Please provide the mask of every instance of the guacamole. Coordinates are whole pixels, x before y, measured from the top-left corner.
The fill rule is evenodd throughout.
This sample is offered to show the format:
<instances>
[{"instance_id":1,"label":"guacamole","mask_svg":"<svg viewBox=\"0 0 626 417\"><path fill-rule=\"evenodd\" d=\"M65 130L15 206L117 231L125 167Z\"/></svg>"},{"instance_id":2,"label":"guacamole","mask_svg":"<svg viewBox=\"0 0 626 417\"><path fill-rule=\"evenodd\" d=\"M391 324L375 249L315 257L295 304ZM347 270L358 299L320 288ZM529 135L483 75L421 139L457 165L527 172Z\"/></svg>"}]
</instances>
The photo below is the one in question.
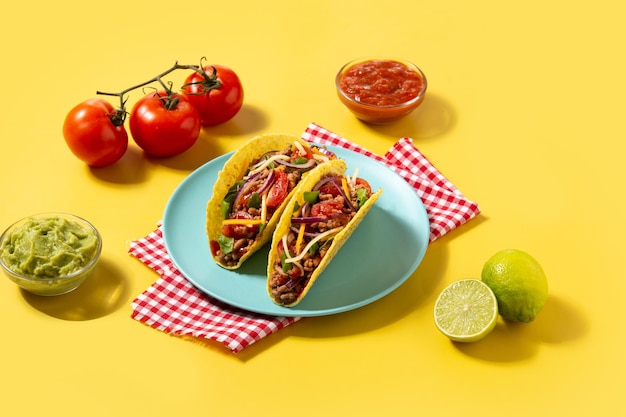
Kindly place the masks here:
<instances>
[{"instance_id":1,"label":"guacamole","mask_svg":"<svg viewBox=\"0 0 626 417\"><path fill-rule=\"evenodd\" d=\"M98 246L97 237L94 231L84 227L76 222L60 217L29 218L24 223L13 230L6 238L0 248L0 255L7 266L15 272L34 278L54 278L71 274L86 265L93 258Z\"/></svg>"}]
</instances>

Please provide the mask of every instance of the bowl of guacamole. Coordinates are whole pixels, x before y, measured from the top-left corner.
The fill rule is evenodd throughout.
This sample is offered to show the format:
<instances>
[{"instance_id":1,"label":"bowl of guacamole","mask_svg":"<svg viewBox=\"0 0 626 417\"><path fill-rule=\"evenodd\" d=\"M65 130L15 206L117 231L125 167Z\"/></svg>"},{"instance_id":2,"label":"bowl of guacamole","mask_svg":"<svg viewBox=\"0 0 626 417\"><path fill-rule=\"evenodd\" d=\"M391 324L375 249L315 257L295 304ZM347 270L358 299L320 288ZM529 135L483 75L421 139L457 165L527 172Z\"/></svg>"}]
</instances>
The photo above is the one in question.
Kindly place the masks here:
<instances>
[{"instance_id":1,"label":"bowl of guacamole","mask_svg":"<svg viewBox=\"0 0 626 417\"><path fill-rule=\"evenodd\" d=\"M43 213L24 218L10 225L0 237L0 266L11 280L25 290L33 294L50 296L68 293L82 284L92 273L98 261L102 247L102 239L96 228L88 221L75 215L63 213Z\"/></svg>"}]
</instances>

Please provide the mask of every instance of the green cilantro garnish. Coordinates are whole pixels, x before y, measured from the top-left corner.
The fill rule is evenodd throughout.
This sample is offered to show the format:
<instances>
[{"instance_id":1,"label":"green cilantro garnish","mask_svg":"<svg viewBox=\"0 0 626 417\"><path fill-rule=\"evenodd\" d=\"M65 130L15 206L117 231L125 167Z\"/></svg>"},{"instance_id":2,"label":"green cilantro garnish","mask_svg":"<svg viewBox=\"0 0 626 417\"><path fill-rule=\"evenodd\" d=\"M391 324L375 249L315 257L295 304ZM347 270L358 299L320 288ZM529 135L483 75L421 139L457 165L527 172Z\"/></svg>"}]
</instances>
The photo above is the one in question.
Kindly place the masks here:
<instances>
[{"instance_id":1,"label":"green cilantro garnish","mask_svg":"<svg viewBox=\"0 0 626 417\"><path fill-rule=\"evenodd\" d=\"M367 190L363 188L360 188L356 190L356 194L358 206L359 208L363 206L363 205L368 199L369 198L367 194L368 194Z\"/></svg>"},{"instance_id":2,"label":"green cilantro garnish","mask_svg":"<svg viewBox=\"0 0 626 417\"><path fill-rule=\"evenodd\" d=\"M306 191L303 193L303 197L305 201L311 204L317 202L320 191Z\"/></svg>"},{"instance_id":3,"label":"green cilantro garnish","mask_svg":"<svg viewBox=\"0 0 626 417\"><path fill-rule=\"evenodd\" d=\"M283 272L287 273L292 267L293 265L285 261L287 260L288 255L290 256L287 251L284 251L281 256L281 264Z\"/></svg>"},{"instance_id":4,"label":"green cilantro garnish","mask_svg":"<svg viewBox=\"0 0 626 417\"><path fill-rule=\"evenodd\" d=\"M254 192L250 197L248 204L248 208L255 208L257 209L261 207L261 198L257 192Z\"/></svg>"},{"instance_id":5,"label":"green cilantro garnish","mask_svg":"<svg viewBox=\"0 0 626 417\"><path fill-rule=\"evenodd\" d=\"M234 238L225 236L220 234L217 239L218 242L220 247L221 251L226 254L231 253L233 250L234 242Z\"/></svg>"},{"instance_id":6,"label":"green cilantro garnish","mask_svg":"<svg viewBox=\"0 0 626 417\"><path fill-rule=\"evenodd\" d=\"M229 189L226 195L221 203L221 211L224 219L229 217L234 198L239 188L244 182L244 180L241 180L234 183Z\"/></svg>"},{"instance_id":7,"label":"green cilantro garnish","mask_svg":"<svg viewBox=\"0 0 626 417\"><path fill-rule=\"evenodd\" d=\"M311 245L308 251L308 252L310 255L314 255L318 251L319 247L319 243L317 242L316 242L312 245Z\"/></svg>"}]
</instances>

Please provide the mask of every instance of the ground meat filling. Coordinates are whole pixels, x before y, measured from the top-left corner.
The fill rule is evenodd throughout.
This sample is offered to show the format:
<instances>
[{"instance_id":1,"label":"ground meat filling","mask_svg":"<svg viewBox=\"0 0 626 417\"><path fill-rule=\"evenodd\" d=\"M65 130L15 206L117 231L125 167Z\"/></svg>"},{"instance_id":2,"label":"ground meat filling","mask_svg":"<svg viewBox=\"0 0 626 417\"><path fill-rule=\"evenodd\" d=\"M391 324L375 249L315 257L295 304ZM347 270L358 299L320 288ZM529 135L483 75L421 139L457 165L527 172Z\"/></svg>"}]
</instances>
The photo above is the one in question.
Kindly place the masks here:
<instances>
[{"instance_id":1,"label":"ground meat filling","mask_svg":"<svg viewBox=\"0 0 626 417\"><path fill-rule=\"evenodd\" d=\"M241 257L247 253L255 242L260 230L258 225L231 225L223 228L223 233L233 236L234 240L232 251L227 253L223 252L220 248L216 254L220 263L227 266L232 266L236 265ZM248 207L245 203L245 199L242 199L239 204L233 204L229 218L261 219L261 209L254 207ZM265 170L254 181L250 183L250 189L257 189L262 185L269 175L269 170ZM269 209L267 216L271 216Z\"/></svg>"},{"instance_id":2,"label":"ground meat filling","mask_svg":"<svg viewBox=\"0 0 626 417\"><path fill-rule=\"evenodd\" d=\"M223 251L221 246L215 245L216 249L214 254L220 264L227 266L235 266L239 261L251 248L260 236L261 228L259 224L229 224L222 227L222 235L234 239L231 251ZM245 197L232 202L228 219L237 219L256 220L261 219L262 215L261 209L254 205L250 205L250 196L257 190L261 188L276 165L271 166L261 172L254 180L246 184ZM300 182L304 170L282 166L277 169L284 169L288 181L287 194ZM252 163L251 167L276 155L285 155L291 158L295 157L293 146L289 145L281 151L273 151L265 154ZM266 207L266 218L270 219L278 207Z\"/></svg>"},{"instance_id":3,"label":"ground meat filling","mask_svg":"<svg viewBox=\"0 0 626 417\"><path fill-rule=\"evenodd\" d=\"M277 258L271 275L269 284L272 296L278 304L287 305L296 302L310 280L313 274L326 255L335 234L333 234L318 242L316 249L308 251L298 263L284 264L284 257L285 247L283 241L277 243ZM341 207L343 208L330 210L323 214L318 214L317 217L321 217L325 220L307 224L303 240L299 247L301 251L316 236L332 229L346 226L356 214L356 194L353 189L350 196L353 204L348 204L342 195L324 194L320 193L318 197L318 203L330 207ZM289 255L295 256L299 253L296 247L299 225L293 223L286 237Z\"/></svg>"}]
</instances>

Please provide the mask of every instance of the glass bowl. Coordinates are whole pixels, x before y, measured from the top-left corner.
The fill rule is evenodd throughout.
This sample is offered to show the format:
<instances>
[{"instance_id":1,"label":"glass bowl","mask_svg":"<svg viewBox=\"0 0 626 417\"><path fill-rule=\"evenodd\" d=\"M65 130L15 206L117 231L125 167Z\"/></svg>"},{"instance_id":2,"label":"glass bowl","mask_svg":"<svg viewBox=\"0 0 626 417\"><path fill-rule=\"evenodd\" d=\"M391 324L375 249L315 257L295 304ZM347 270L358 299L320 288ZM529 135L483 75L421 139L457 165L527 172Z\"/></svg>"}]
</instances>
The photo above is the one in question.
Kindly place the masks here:
<instances>
[{"instance_id":1,"label":"glass bowl","mask_svg":"<svg viewBox=\"0 0 626 417\"><path fill-rule=\"evenodd\" d=\"M415 110L423 101L427 87L427 79L421 69L411 62L406 60L388 57L365 57L348 62L338 72L335 79L335 85L339 99L356 117L364 122L374 124L385 124L394 122L406 116Z\"/></svg>"},{"instance_id":2,"label":"glass bowl","mask_svg":"<svg viewBox=\"0 0 626 417\"><path fill-rule=\"evenodd\" d=\"M65 294L79 287L92 273L99 259L102 248L102 237L94 226L85 219L71 214L61 213L43 213L24 218L10 225L0 236L0 265L10 280L28 292L39 295L50 296Z\"/></svg>"}]
</instances>

